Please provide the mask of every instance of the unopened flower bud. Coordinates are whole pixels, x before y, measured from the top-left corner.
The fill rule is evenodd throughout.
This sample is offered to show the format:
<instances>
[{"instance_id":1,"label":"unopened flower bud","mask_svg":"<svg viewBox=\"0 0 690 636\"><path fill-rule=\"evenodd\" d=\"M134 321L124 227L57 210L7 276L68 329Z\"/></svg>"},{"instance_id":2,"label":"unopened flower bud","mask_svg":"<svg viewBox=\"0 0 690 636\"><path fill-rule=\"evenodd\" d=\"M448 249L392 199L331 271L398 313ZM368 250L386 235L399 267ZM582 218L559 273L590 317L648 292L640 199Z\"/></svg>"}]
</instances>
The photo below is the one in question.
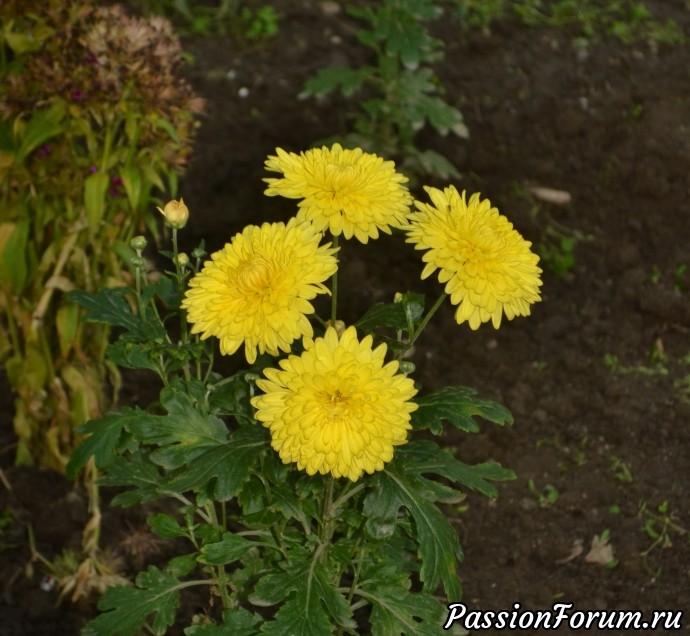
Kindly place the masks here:
<instances>
[{"instance_id":1,"label":"unopened flower bud","mask_svg":"<svg viewBox=\"0 0 690 636\"><path fill-rule=\"evenodd\" d=\"M400 372L406 376L414 372L416 367L414 363L404 360L399 363L399 368Z\"/></svg>"},{"instance_id":2,"label":"unopened flower bud","mask_svg":"<svg viewBox=\"0 0 690 636\"><path fill-rule=\"evenodd\" d=\"M398 303L402 302L404 297L402 293L398 292L396 292L394 296L394 303Z\"/></svg>"},{"instance_id":3,"label":"unopened flower bud","mask_svg":"<svg viewBox=\"0 0 690 636\"><path fill-rule=\"evenodd\" d=\"M192 256L196 259L202 260L207 254L206 250L204 249L203 245L200 245L192 251Z\"/></svg>"},{"instance_id":4,"label":"unopened flower bud","mask_svg":"<svg viewBox=\"0 0 690 636\"><path fill-rule=\"evenodd\" d=\"M335 320L335 322L331 321L328 321L328 326L334 328L338 336L340 336L344 333L346 329L346 325L344 321L340 320Z\"/></svg>"},{"instance_id":5,"label":"unopened flower bud","mask_svg":"<svg viewBox=\"0 0 690 636\"><path fill-rule=\"evenodd\" d=\"M138 269L143 267L144 265L144 259L139 256L136 256L130 259L130 263L133 267Z\"/></svg>"},{"instance_id":6,"label":"unopened flower bud","mask_svg":"<svg viewBox=\"0 0 690 636\"><path fill-rule=\"evenodd\" d=\"M185 267L189 264L190 260L187 254L185 253L179 253L176 258L176 264L180 266L181 267Z\"/></svg>"},{"instance_id":7,"label":"unopened flower bud","mask_svg":"<svg viewBox=\"0 0 690 636\"><path fill-rule=\"evenodd\" d=\"M175 200L170 200L162 210L159 206L157 209L164 215L167 226L177 229L182 229L187 223L189 216L189 211L182 198L179 201Z\"/></svg>"},{"instance_id":8,"label":"unopened flower bud","mask_svg":"<svg viewBox=\"0 0 690 636\"><path fill-rule=\"evenodd\" d=\"M147 245L147 239L143 236L139 235L132 238L130 242L130 247L136 251L140 253L145 249Z\"/></svg>"}]
</instances>

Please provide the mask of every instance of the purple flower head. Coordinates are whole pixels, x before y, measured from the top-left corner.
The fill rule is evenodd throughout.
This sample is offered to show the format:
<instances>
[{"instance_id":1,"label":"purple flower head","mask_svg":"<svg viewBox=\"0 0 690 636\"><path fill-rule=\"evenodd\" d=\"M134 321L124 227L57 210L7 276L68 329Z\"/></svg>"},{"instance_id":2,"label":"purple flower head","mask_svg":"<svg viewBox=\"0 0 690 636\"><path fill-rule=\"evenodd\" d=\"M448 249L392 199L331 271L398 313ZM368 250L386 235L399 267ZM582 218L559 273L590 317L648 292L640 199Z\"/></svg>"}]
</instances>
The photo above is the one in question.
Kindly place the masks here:
<instances>
[{"instance_id":1,"label":"purple flower head","mask_svg":"<svg viewBox=\"0 0 690 636\"><path fill-rule=\"evenodd\" d=\"M37 157L42 159L46 158L52 153L52 149L50 145L49 144L45 144L38 148L39 149L35 152Z\"/></svg>"},{"instance_id":2,"label":"purple flower head","mask_svg":"<svg viewBox=\"0 0 690 636\"><path fill-rule=\"evenodd\" d=\"M74 90L73 92L72 90L71 96L72 100L77 101L82 101L86 96L82 91L78 90Z\"/></svg>"},{"instance_id":3,"label":"purple flower head","mask_svg":"<svg viewBox=\"0 0 690 636\"><path fill-rule=\"evenodd\" d=\"M91 165L89 168L89 173L91 174L95 174L97 171L98 173L98 167L94 165Z\"/></svg>"}]
</instances>

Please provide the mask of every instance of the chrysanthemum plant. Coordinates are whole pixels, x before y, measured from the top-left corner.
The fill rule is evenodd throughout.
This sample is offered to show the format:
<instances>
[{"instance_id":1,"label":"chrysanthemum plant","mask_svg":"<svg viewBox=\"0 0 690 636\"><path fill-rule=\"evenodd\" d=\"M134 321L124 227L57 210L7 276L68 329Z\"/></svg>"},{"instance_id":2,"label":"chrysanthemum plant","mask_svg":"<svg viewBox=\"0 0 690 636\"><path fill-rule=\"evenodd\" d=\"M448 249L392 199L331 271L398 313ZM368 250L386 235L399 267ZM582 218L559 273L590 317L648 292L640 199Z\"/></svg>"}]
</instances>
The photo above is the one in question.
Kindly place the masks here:
<instances>
[{"instance_id":1,"label":"chrysanthemum plant","mask_svg":"<svg viewBox=\"0 0 690 636\"><path fill-rule=\"evenodd\" d=\"M173 201L163 210L174 234L170 271L151 283L143 270L144 238L134 238L136 281L134 288L71 293L73 299L88 310L88 319L121 329L119 337L108 349L112 361L123 367L151 370L163 383L159 401L147 408L128 407L87 424L80 431L88 437L70 458L69 471L78 471L92 456L103 473L102 484L120 488L111 505L132 506L167 499L165 510L147 518L153 534L187 543L182 553L137 575L135 585L109 588L98 604L103 613L84 628L88 635L135 634L146 625L153 634L163 634L174 623L181 592L196 586L206 587L207 608L184 631L188 636L361 634L388 635L439 634L446 602L461 598L458 568L462 555L458 537L442 506L460 501L468 489L496 497L494 482L514 478L514 473L494 462L467 465L443 448L444 423L466 434L479 430L475 416L500 425L512 423L508 410L464 387L448 387L426 395L413 378L410 348L445 298L457 306L456 319L473 329L490 320L498 328L502 318L529 314L531 304L539 299L540 271L529 245L486 199L427 187L432 203L414 202L391 161L336 145L296 154L278 150L265 166L283 177L267 179L267 194L300 199L297 215L287 222L248 226L206 262L203 246L188 255L177 251L177 234L186 220L186 207ZM392 302L375 305L351 326L338 320L338 261L348 257L340 237L367 243L394 228L424 253L424 277L437 269L446 289L428 311L420 293L397 293ZM215 369L216 352L230 356L243 349L247 368L226 377ZM312 300L331 294L330 316L317 316Z\"/></svg>"},{"instance_id":2,"label":"chrysanthemum plant","mask_svg":"<svg viewBox=\"0 0 690 636\"><path fill-rule=\"evenodd\" d=\"M430 34L427 24L439 18L444 10L439 2L432 0L385 0L368 7L347 6L347 13L361 22L363 26L357 32L357 41L374 56L375 63L358 67L332 66L321 69L308 80L300 97L322 97L338 91L346 98L357 95L359 110L354 122L354 131L342 140L345 146L355 146L396 159L405 171L416 176L433 176L446 180L460 175L448 158L433 150L417 147L416 136L427 125L443 136L451 133L461 138L469 136L461 112L444 99L442 82L433 72L432 65L442 60L444 43Z\"/></svg>"}]
</instances>

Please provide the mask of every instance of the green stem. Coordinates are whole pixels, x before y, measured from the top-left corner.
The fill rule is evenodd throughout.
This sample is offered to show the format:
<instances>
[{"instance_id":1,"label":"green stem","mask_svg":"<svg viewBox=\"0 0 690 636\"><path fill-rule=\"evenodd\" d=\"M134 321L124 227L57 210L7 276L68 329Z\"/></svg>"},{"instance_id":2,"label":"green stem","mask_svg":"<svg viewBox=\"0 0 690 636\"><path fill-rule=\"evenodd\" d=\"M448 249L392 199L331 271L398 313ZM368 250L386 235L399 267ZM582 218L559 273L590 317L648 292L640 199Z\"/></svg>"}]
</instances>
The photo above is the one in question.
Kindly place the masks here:
<instances>
[{"instance_id":1,"label":"green stem","mask_svg":"<svg viewBox=\"0 0 690 636\"><path fill-rule=\"evenodd\" d=\"M338 279L338 271L337 268L332 277L332 281L331 290L332 294L331 311L331 326L335 327L337 312ZM332 244L335 249L339 247L339 235L334 235Z\"/></svg>"},{"instance_id":2,"label":"green stem","mask_svg":"<svg viewBox=\"0 0 690 636\"><path fill-rule=\"evenodd\" d=\"M332 505L332 509L334 512L341 508L344 503L350 498L356 494L360 491L365 488L365 484L361 483L354 487L350 489L351 483L346 486L344 490L338 498L334 501Z\"/></svg>"},{"instance_id":3,"label":"green stem","mask_svg":"<svg viewBox=\"0 0 690 636\"><path fill-rule=\"evenodd\" d=\"M401 359L405 352L409 350L435 314L447 297L447 293L442 292L430 310L429 310L417 329L411 333L406 348L402 351L398 357Z\"/></svg>"},{"instance_id":4,"label":"green stem","mask_svg":"<svg viewBox=\"0 0 690 636\"><path fill-rule=\"evenodd\" d=\"M321 561L325 562L328 550L334 531L334 511L333 502L334 478L329 476L326 482L326 490L324 496L322 508L320 534L318 551Z\"/></svg>"}]
</instances>

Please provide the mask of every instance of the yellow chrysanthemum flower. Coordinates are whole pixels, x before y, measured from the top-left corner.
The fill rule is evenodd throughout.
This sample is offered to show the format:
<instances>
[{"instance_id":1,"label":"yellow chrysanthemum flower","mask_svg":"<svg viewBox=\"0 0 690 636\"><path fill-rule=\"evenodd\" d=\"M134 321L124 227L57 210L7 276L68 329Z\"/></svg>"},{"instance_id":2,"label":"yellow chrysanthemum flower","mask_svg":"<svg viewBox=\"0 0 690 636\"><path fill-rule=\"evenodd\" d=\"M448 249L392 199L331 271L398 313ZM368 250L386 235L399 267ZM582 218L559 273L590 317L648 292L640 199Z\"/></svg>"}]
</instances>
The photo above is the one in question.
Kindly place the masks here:
<instances>
[{"instance_id":1,"label":"yellow chrysanthemum flower","mask_svg":"<svg viewBox=\"0 0 690 636\"><path fill-rule=\"evenodd\" d=\"M251 399L257 409L256 418L271 430L272 444L284 463L296 462L298 468L311 475L331 473L336 478L343 476L355 481L365 472L370 473L380 470L392 459L394 446L406 443L410 415L418 406L409 400L417 393L413 381L398 373L398 361L383 364L387 348L383 344L372 350L372 337L368 336L358 342L355 327L349 327L339 336L334 328L328 328L323 338L305 339L305 352L300 356L292 355L280 361L280 369L264 369L267 379L257 380L257 385L265 393Z\"/></svg>"},{"instance_id":2,"label":"yellow chrysanthemum flower","mask_svg":"<svg viewBox=\"0 0 690 636\"><path fill-rule=\"evenodd\" d=\"M444 284L452 303L458 306L454 317L458 323L468 322L471 329L476 330L481 324L491 320L495 328L499 328L503 313L510 321L516 316L530 315L530 305L540 300L541 270L538 266L539 257L530 250L531 243L523 239L510 222L476 192L467 203L465 190L460 196L454 186L442 190L425 187L434 205L415 201L418 213L411 215L407 242L414 243L416 249L429 250L422 256L426 264L421 276L424 280L437 269L439 281Z\"/></svg>"},{"instance_id":3,"label":"yellow chrysanthemum flower","mask_svg":"<svg viewBox=\"0 0 690 636\"><path fill-rule=\"evenodd\" d=\"M187 310L189 322L193 323L192 333L201 333L203 339L213 336L219 339L222 354L233 354L244 341L246 358L249 363L256 361L257 351L278 355L280 350L288 352L293 341L303 336L313 336L313 330L307 316L315 311L309 300L321 293L330 293L322 283L337 270L336 249L329 245L319 246L321 236L309 223L299 223L293 218L287 223L266 223L261 226L248 226L221 250L213 254L200 273L191 280L182 305Z\"/></svg>"},{"instance_id":4,"label":"yellow chrysanthemum flower","mask_svg":"<svg viewBox=\"0 0 690 636\"><path fill-rule=\"evenodd\" d=\"M282 173L285 177L263 179L269 186L265 192L269 197L278 195L300 200L297 219L310 221L321 232L328 230L336 237L342 233L348 240L354 235L362 244L379 237L379 230L391 234L390 227L405 227L412 200L407 187L403 185L408 179L395 171L394 163L358 149L344 149L337 143L330 148L311 149L298 155L276 148L277 156L269 156L265 164L266 170Z\"/></svg>"}]
</instances>

